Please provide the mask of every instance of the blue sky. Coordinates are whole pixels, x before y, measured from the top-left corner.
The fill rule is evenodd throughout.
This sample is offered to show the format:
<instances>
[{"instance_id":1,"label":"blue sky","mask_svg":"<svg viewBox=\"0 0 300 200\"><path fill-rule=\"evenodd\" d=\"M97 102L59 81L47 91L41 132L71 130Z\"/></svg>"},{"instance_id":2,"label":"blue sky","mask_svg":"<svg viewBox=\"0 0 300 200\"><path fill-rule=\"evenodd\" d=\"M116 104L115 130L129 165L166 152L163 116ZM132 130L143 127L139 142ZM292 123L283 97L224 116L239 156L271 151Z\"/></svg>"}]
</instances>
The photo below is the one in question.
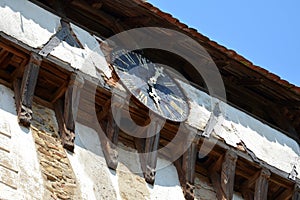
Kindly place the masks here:
<instances>
[{"instance_id":1,"label":"blue sky","mask_svg":"<svg viewBox=\"0 0 300 200\"><path fill-rule=\"evenodd\" d=\"M181 21L189 26L194 28L204 35L224 46L235 51L255 64L268 70L278 75L289 82L300 86L300 0L254 0L250 1L236 0L226 0L228 1L217 0L149 0L150 3L164 11L170 13Z\"/></svg>"}]
</instances>

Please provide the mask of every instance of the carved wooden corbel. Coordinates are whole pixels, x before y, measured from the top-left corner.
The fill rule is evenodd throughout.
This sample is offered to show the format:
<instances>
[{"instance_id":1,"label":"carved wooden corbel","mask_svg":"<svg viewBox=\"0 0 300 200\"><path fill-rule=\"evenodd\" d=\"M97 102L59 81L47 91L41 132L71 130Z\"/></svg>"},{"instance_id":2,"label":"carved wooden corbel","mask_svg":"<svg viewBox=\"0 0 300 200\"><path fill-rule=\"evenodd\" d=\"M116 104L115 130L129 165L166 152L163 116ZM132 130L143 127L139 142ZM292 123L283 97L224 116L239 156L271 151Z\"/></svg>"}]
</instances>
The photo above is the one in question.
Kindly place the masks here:
<instances>
[{"instance_id":1,"label":"carved wooden corbel","mask_svg":"<svg viewBox=\"0 0 300 200\"><path fill-rule=\"evenodd\" d=\"M188 200L193 200L194 198L194 193L195 185L194 187L195 172L196 158L197 160L198 144L200 139L200 135L196 135L185 153L183 154L182 159L182 169L184 177L184 182L182 186L183 186L185 198Z\"/></svg>"},{"instance_id":2,"label":"carved wooden corbel","mask_svg":"<svg viewBox=\"0 0 300 200\"><path fill-rule=\"evenodd\" d=\"M112 108L110 104L105 106L110 107L110 109L104 109L107 110L107 118L106 133L106 137L101 138L101 142L103 151L108 167L115 170L117 168L118 162L118 156L117 147L119 132L119 128L117 123L116 122L117 119L118 121L120 116L114 116L113 113L113 106Z\"/></svg>"},{"instance_id":3,"label":"carved wooden corbel","mask_svg":"<svg viewBox=\"0 0 300 200\"><path fill-rule=\"evenodd\" d=\"M16 105L19 123L25 127L29 127L31 123L32 115L32 105L34 93L38 77L40 66L42 59L38 54L32 53L31 56L29 63L25 66L24 72L22 80L16 79L14 81L14 89Z\"/></svg>"},{"instance_id":4,"label":"carved wooden corbel","mask_svg":"<svg viewBox=\"0 0 300 200\"><path fill-rule=\"evenodd\" d=\"M155 135L146 138L145 144L146 162L145 161L146 166L146 170L144 171L144 175L146 182L150 184L154 184L156 171L155 172L157 161L157 152L159 144L160 132L160 124L158 123L154 123L150 128L148 131L147 136L149 136L155 133Z\"/></svg>"},{"instance_id":5,"label":"carved wooden corbel","mask_svg":"<svg viewBox=\"0 0 300 200\"><path fill-rule=\"evenodd\" d=\"M62 143L63 147L68 150L72 152L74 152L75 129L75 121L77 117L78 108L80 97L80 93L82 86L83 88L84 81L81 77L76 74L72 74L70 78L70 80L69 84L65 93L65 98L64 102L61 100L57 100L54 107L55 107L55 111L59 127Z\"/></svg>"},{"instance_id":6,"label":"carved wooden corbel","mask_svg":"<svg viewBox=\"0 0 300 200\"><path fill-rule=\"evenodd\" d=\"M156 168L157 160L157 152L159 144L161 125L160 121L158 119L154 122L151 122L151 123L146 131L147 131L146 135L148 136L144 139L137 139L136 142L137 147L140 153L140 156L141 166L146 182L153 185L155 181Z\"/></svg>"},{"instance_id":7,"label":"carved wooden corbel","mask_svg":"<svg viewBox=\"0 0 300 200\"><path fill-rule=\"evenodd\" d=\"M236 162L238 157L234 151L228 150L225 154L224 156L220 157L213 167L211 168L210 173L210 177L213 184L216 189L218 199L232 199L233 197L234 183L235 174ZM220 174L218 173L219 169L220 167Z\"/></svg>"}]
</instances>

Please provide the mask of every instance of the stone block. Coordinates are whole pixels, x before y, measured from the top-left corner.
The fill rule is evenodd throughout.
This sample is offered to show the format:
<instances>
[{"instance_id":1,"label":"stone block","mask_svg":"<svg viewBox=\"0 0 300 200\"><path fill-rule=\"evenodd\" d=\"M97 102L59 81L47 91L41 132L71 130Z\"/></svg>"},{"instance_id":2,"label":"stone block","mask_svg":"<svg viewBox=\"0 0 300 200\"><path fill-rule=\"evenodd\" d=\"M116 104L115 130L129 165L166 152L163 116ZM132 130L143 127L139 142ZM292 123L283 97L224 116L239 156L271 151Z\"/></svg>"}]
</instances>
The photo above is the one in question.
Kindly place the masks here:
<instances>
[{"instance_id":1,"label":"stone block","mask_svg":"<svg viewBox=\"0 0 300 200\"><path fill-rule=\"evenodd\" d=\"M11 151L12 143L11 138L6 135L0 134L0 148L8 152Z\"/></svg>"},{"instance_id":2,"label":"stone block","mask_svg":"<svg viewBox=\"0 0 300 200\"><path fill-rule=\"evenodd\" d=\"M3 135L8 137L11 138L11 132L9 124L7 121L2 119L0 122L0 135Z\"/></svg>"},{"instance_id":3,"label":"stone block","mask_svg":"<svg viewBox=\"0 0 300 200\"><path fill-rule=\"evenodd\" d=\"M0 150L0 167L3 167L11 170L12 171L16 172L18 171L17 169L17 165L15 160L11 158L11 153L10 153L3 151Z\"/></svg>"},{"instance_id":4,"label":"stone block","mask_svg":"<svg viewBox=\"0 0 300 200\"><path fill-rule=\"evenodd\" d=\"M0 182L14 189L17 189L17 183L18 177L18 173L16 173L16 172L6 168L0 166Z\"/></svg>"}]
</instances>

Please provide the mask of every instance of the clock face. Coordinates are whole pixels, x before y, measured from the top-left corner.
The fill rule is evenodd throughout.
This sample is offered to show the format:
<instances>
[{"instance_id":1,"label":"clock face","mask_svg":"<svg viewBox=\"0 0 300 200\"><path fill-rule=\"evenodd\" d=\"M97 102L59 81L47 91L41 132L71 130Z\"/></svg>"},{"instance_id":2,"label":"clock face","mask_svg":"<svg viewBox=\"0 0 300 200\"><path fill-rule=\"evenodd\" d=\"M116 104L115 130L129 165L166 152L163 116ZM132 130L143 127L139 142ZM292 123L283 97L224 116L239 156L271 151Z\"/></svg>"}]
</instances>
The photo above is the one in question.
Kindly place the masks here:
<instances>
[{"instance_id":1,"label":"clock face","mask_svg":"<svg viewBox=\"0 0 300 200\"><path fill-rule=\"evenodd\" d=\"M168 73L166 69L159 65L152 63L147 59L138 53L123 51L116 52L112 55L114 68L121 81L127 90L133 94L137 99L155 113L171 121L180 122L184 121L188 117L189 107L186 98L180 87L178 85Z\"/></svg>"}]
</instances>

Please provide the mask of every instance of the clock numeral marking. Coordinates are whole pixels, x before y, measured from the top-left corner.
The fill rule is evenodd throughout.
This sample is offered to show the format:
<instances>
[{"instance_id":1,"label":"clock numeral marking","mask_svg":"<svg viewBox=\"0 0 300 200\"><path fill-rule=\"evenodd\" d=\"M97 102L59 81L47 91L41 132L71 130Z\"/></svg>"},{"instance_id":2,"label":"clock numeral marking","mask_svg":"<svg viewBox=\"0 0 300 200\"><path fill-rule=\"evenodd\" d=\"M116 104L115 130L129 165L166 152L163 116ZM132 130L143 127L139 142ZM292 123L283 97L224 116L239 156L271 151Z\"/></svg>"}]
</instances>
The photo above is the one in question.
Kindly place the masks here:
<instances>
[{"instance_id":1,"label":"clock numeral marking","mask_svg":"<svg viewBox=\"0 0 300 200\"><path fill-rule=\"evenodd\" d=\"M130 64L135 65L136 63L134 59L129 55L128 54L124 54L124 55L126 58L130 63Z\"/></svg>"},{"instance_id":2,"label":"clock numeral marking","mask_svg":"<svg viewBox=\"0 0 300 200\"><path fill-rule=\"evenodd\" d=\"M160 104L155 104L157 108L158 111L163 114L163 112L160 106Z\"/></svg>"},{"instance_id":3,"label":"clock numeral marking","mask_svg":"<svg viewBox=\"0 0 300 200\"><path fill-rule=\"evenodd\" d=\"M165 109L167 110L173 120L175 117L175 116L168 106L169 105L164 105Z\"/></svg>"},{"instance_id":4,"label":"clock numeral marking","mask_svg":"<svg viewBox=\"0 0 300 200\"><path fill-rule=\"evenodd\" d=\"M173 96L174 95L170 95L171 98L181 103L183 103L183 100L181 98Z\"/></svg>"},{"instance_id":5,"label":"clock numeral marking","mask_svg":"<svg viewBox=\"0 0 300 200\"><path fill-rule=\"evenodd\" d=\"M163 83L164 85L164 86L168 87L172 87L176 86L175 83L171 82L167 82Z\"/></svg>"},{"instance_id":6,"label":"clock numeral marking","mask_svg":"<svg viewBox=\"0 0 300 200\"><path fill-rule=\"evenodd\" d=\"M147 69L148 70L149 69L147 64L149 63L146 58L142 57L140 54L136 54L138 55L136 56L141 66Z\"/></svg>"},{"instance_id":7,"label":"clock numeral marking","mask_svg":"<svg viewBox=\"0 0 300 200\"><path fill-rule=\"evenodd\" d=\"M128 67L131 66L120 58L118 57L115 59L118 60L122 62L122 63Z\"/></svg>"},{"instance_id":8,"label":"clock numeral marking","mask_svg":"<svg viewBox=\"0 0 300 200\"><path fill-rule=\"evenodd\" d=\"M170 105L181 115L185 112L173 101L170 101Z\"/></svg>"},{"instance_id":9,"label":"clock numeral marking","mask_svg":"<svg viewBox=\"0 0 300 200\"><path fill-rule=\"evenodd\" d=\"M147 97L141 90L138 95L137 96L137 97L140 101L146 105L147 105Z\"/></svg>"}]
</instances>

